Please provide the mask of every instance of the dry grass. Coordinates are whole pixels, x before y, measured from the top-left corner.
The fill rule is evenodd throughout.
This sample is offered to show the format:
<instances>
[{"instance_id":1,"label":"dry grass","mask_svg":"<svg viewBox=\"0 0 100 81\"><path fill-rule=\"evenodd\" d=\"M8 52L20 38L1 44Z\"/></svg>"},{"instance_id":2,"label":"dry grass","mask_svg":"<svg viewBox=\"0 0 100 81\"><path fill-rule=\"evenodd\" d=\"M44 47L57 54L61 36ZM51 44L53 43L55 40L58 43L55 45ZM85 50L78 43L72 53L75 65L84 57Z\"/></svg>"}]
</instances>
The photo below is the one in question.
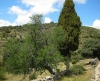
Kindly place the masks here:
<instances>
[{"instance_id":1,"label":"dry grass","mask_svg":"<svg viewBox=\"0 0 100 81\"><path fill-rule=\"evenodd\" d=\"M21 81L23 79L24 75L18 75L6 74L6 80L4 81ZM29 76L28 76L22 81L29 81L29 77L28 79Z\"/></svg>"},{"instance_id":2,"label":"dry grass","mask_svg":"<svg viewBox=\"0 0 100 81\"><path fill-rule=\"evenodd\" d=\"M77 63L77 64L84 65L84 67L86 70L86 72L84 74L80 75L66 76L60 79L60 81L90 81L92 77L94 72L94 68L90 65L86 65L86 63L87 63L91 60L93 59L84 59L86 60L82 60Z\"/></svg>"},{"instance_id":3,"label":"dry grass","mask_svg":"<svg viewBox=\"0 0 100 81\"><path fill-rule=\"evenodd\" d=\"M91 78L94 70L93 69L90 65L85 65L87 63L92 59L84 59L86 60L82 60L77 63L80 64L84 65L85 68L87 69L85 73L84 74L75 76L76 75L73 76L69 76L71 77L66 76L60 79L60 81L90 81ZM18 81L22 80L23 76L24 75L19 75L15 76L10 74L8 75L7 73L7 80L5 81ZM62 63L59 63L58 68L61 70L59 71L65 70L66 67L64 63L60 62ZM51 74L46 70L43 74L38 76L39 78L43 77L42 78L46 76L51 76ZM24 81L29 81L29 75L23 80ZM72 64L71 65L72 67Z\"/></svg>"},{"instance_id":4,"label":"dry grass","mask_svg":"<svg viewBox=\"0 0 100 81\"><path fill-rule=\"evenodd\" d=\"M89 71L85 71L87 72L82 75L74 76L76 75L68 77L64 77L61 79L59 80L62 81L90 81L92 76L93 70L87 70Z\"/></svg>"},{"instance_id":5,"label":"dry grass","mask_svg":"<svg viewBox=\"0 0 100 81\"><path fill-rule=\"evenodd\" d=\"M6 74L6 76L7 80L4 81L21 81L23 77L23 75L18 75ZM39 78L42 78L46 76L51 76L51 74L46 70L45 72L40 75L36 76ZM62 63L59 63L58 67L61 71L65 69L65 64L61 62ZM24 81L29 81L29 75L23 80Z\"/></svg>"}]
</instances>

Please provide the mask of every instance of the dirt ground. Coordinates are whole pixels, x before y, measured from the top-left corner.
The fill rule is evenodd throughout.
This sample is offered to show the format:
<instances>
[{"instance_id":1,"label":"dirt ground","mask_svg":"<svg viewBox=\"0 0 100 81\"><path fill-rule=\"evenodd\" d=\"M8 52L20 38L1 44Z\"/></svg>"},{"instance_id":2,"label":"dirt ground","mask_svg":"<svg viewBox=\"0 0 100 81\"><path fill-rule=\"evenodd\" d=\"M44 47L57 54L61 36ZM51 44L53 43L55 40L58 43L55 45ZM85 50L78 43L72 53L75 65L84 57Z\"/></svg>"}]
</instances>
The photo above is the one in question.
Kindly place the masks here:
<instances>
[{"instance_id":1,"label":"dirt ground","mask_svg":"<svg viewBox=\"0 0 100 81\"><path fill-rule=\"evenodd\" d=\"M91 81L100 81L100 61L99 61L97 66L94 71L93 76L92 75Z\"/></svg>"}]
</instances>

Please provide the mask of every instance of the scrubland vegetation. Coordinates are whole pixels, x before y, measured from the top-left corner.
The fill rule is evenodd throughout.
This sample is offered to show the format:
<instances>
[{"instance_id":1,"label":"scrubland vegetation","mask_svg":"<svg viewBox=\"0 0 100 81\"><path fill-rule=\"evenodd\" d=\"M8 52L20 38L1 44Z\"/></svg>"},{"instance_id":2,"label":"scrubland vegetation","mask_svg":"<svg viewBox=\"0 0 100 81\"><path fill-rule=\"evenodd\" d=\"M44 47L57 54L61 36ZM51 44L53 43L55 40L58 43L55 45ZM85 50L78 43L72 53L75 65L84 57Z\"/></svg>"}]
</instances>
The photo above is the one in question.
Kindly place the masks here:
<instances>
[{"instance_id":1,"label":"scrubland vegetation","mask_svg":"<svg viewBox=\"0 0 100 81\"><path fill-rule=\"evenodd\" d=\"M20 77L20 79L24 79L24 81L26 81L38 78L40 76L44 76L54 74L52 75L59 74L60 74L60 72L65 70L67 73L67 71L70 73L63 74L65 75L61 77L60 81L69 81L70 77L72 81L89 81L92 75L92 70L90 69L94 69L89 65L85 64L91 60L92 59L89 58L93 58L98 57L100 60L100 30L89 27L81 26L82 22L81 23L80 18L77 14L74 8L74 4L72 0L66 0L63 7L58 20L58 23L54 23L52 22L48 24L46 24L42 23L42 15L40 14L33 15L30 17L31 21L31 23L25 24L21 26L13 26L1 27L0 30L0 78L1 81L5 80L6 81L11 81L11 78L8 78L12 76L12 81L18 81ZM18 79L14 80L16 76ZM91 59L88 61L85 59ZM87 77L84 76L88 75L87 76ZM82 61L81 63L79 62ZM88 67L89 69L86 68Z\"/></svg>"},{"instance_id":2,"label":"scrubland vegetation","mask_svg":"<svg viewBox=\"0 0 100 81\"><path fill-rule=\"evenodd\" d=\"M79 40L80 40L79 44L79 48L74 52L72 52L71 59L71 67L77 64L77 62L78 64L80 60L84 60L86 59L98 57L99 59L99 47L98 49L99 42L100 30L89 27L83 27L83 26L79 29L81 29L81 32ZM25 37L28 35L27 28L30 26L28 25L22 25L24 26L9 27L11 26L7 27L1 27L0 30L0 49L1 47L0 52L0 70L1 68L0 73L0 77L1 81L7 79L7 78L10 79L7 77L11 77L13 76L14 79L16 77L12 75L11 74L7 75L9 74L4 74L6 73L2 71L4 71L4 66L2 65L2 61L3 51L5 44L6 44L10 45L7 47L10 48L11 46L11 44L9 43L7 43L7 41L12 39L14 42L14 40L19 41L20 39L20 42L24 42ZM84 80L82 81L87 81L91 78L93 71L94 70L90 70L90 69L85 71L84 70L80 73L82 73L80 76L80 74L76 76L70 76L65 77L62 79L60 80L62 81L66 80L66 81L70 79L70 78L75 81L76 78L76 81L77 81L78 77L80 77L80 79L85 77L87 75L86 79L88 80ZM44 25L48 30L50 27L50 31L52 31L52 28L57 26L55 25L57 24L46 24ZM59 69L63 70L66 69L65 65L63 64L64 65L59 64L58 66L58 70ZM50 75L50 73L49 72L45 72L48 74L43 73L42 77L43 76ZM71 70L75 71L74 70L76 71L79 72L79 69L82 66L79 66L79 68L74 69ZM11 33L15 33L15 32L12 31L16 31L15 38L14 36L10 37L11 35L15 35ZM4 32L6 33L7 37L3 36L5 37L2 36ZM83 67L88 67L84 64L82 64ZM72 73L76 75L78 73L73 72ZM63 61L64 57L62 60L63 63L65 63L64 59ZM19 77L21 78L18 77L19 79L23 78L23 76ZM8 30L11 32L7 33L7 31ZM90 42L88 41L92 41L95 43ZM87 53L86 56L85 54L84 56L85 52ZM13 47L10 49L13 50ZM95 50L93 49L90 48L95 48ZM15 60L18 61L19 63L19 60ZM78 71L76 70L76 69L78 69ZM85 61L88 62L90 61ZM16 42L15 44L17 44ZM85 51L86 49L87 51ZM16 76L17 78L17 74ZM86 47L88 48L85 48Z\"/></svg>"}]
</instances>

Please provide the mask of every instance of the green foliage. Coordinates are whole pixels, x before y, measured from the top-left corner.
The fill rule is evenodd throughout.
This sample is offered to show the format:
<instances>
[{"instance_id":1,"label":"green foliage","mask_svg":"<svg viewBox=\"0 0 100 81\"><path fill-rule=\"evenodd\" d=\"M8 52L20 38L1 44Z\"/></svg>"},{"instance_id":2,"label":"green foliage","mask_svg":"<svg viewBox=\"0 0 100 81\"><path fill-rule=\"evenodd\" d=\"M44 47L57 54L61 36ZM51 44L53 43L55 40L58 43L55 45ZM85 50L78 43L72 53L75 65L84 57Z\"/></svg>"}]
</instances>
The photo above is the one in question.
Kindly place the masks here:
<instances>
[{"instance_id":1,"label":"green foliage","mask_svg":"<svg viewBox=\"0 0 100 81\"><path fill-rule=\"evenodd\" d=\"M1 37L2 38L7 38L8 37L8 33L4 32L2 32Z\"/></svg>"},{"instance_id":2,"label":"green foliage","mask_svg":"<svg viewBox=\"0 0 100 81\"><path fill-rule=\"evenodd\" d=\"M99 39L92 39L92 40L88 40L87 42L84 43L83 48L81 51L82 56L84 56L84 57L93 57L93 56L96 56L95 53L97 52L99 54L100 52L98 50L100 50L100 42L99 42ZM99 55L98 56L99 56Z\"/></svg>"},{"instance_id":3,"label":"green foliage","mask_svg":"<svg viewBox=\"0 0 100 81\"><path fill-rule=\"evenodd\" d=\"M71 69L72 74L79 75L79 74L83 74L85 70L83 66L81 65L74 65Z\"/></svg>"},{"instance_id":4,"label":"green foliage","mask_svg":"<svg viewBox=\"0 0 100 81\"><path fill-rule=\"evenodd\" d=\"M77 60L73 59L72 58L72 62L71 60L72 64L76 64L77 62Z\"/></svg>"},{"instance_id":5,"label":"green foliage","mask_svg":"<svg viewBox=\"0 0 100 81\"><path fill-rule=\"evenodd\" d=\"M53 35L54 33L54 37L56 37L55 40L57 44L55 45L58 45L58 49L60 49L60 46L61 48L64 44L64 41L66 37L66 33L64 29L60 26L56 27L55 26L53 33L54 31Z\"/></svg>"},{"instance_id":6,"label":"green foliage","mask_svg":"<svg viewBox=\"0 0 100 81\"><path fill-rule=\"evenodd\" d=\"M10 39L5 45L4 53L3 55L5 66L6 71L9 71L7 72L17 74L21 73L26 74L33 70L34 67L35 69L35 66L37 70L38 68L36 67L38 62L36 61L36 57L39 50L42 46L40 45L42 45L41 38L42 36L40 27L42 27L38 24L37 20L35 24L36 25L34 25L30 27L29 27L28 31L29 31L28 37L27 35L23 42L17 39Z\"/></svg>"},{"instance_id":7,"label":"green foliage","mask_svg":"<svg viewBox=\"0 0 100 81\"><path fill-rule=\"evenodd\" d=\"M67 36L66 34L65 44L68 46L69 50L74 51L77 49L78 49L79 41L79 36L80 32L81 22L79 16L77 16L77 14L74 8L74 5L73 0L65 0L65 2L62 10L59 17L58 24L58 25L63 27L67 34Z\"/></svg>"},{"instance_id":8,"label":"green foliage","mask_svg":"<svg viewBox=\"0 0 100 81\"><path fill-rule=\"evenodd\" d=\"M5 72L3 68L3 64L1 60L0 61L0 81L2 80L2 81L6 79L5 76Z\"/></svg>"},{"instance_id":9,"label":"green foliage","mask_svg":"<svg viewBox=\"0 0 100 81\"><path fill-rule=\"evenodd\" d=\"M63 39L60 37L59 39L55 40L57 38L56 32L58 35L58 32L57 31L52 29L52 33L50 29L46 30L44 30L44 29L40 21L41 20L36 20L38 19L42 19L37 17L43 17L40 15L41 16L37 15L33 16L35 17L31 17L32 19L33 26L32 24L26 25L27 26L26 28L28 32L26 37L23 39L23 43L20 39L10 39L5 45L4 53L3 55L5 67L6 71L10 73L17 74L21 74L19 73L26 74L30 73L34 71L33 75L35 75L37 71L38 72L42 73L45 69L49 70L50 73L53 68L56 69L56 68L58 64L61 60L62 58L60 54L58 49L58 45L57 45L59 41Z\"/></svg>"},{"instance_id":10,"label":"green foliage","mask_svg":"<svg viewBox=\"0 0 100 81\"><path fill-rule=\"evenodd\" d=\"M1 67L0 69L0 81L2 80L2 81L6 79L5 74L5 73Z\"/></svg>"},{"instance_id":11,"label":"green foliage","mask_svg":"<svg viewBox=\"0 0 100 81\"><path fill-rule=\"evenodd\" d=\"M30 75L29 78L30 80L37 79L36 75Z\"/></svg>"},{"instance_id":12,"label":"green foliage","mask_svg":"<svg viewBox=\"0 0 100 81\"><path fill-rule=\"evenodd\" d=\"M7 72L17 74L22 71L24 67L23 68L19 68L22 66L22 58L18 56L20 56L19 52L21 44L22 45L20 41L16 39L12 39L8 41L5 45L4 54L3 55L3 59L5 67L5 69Z\"/></svg>"},{"instance_id":13,"label":"green foliage","mask_svg":"<svg viewBox=\"0 0 100 81\"><path fill-rule=\"evenodd\" d=\"M65 30L66 34L66 38L64 39L64 43L62 45L60 49L61 54L65 56L66 54L67 56L67 62L66 69L69 70L70 68L70 62L69 64L70 61L71 53L69 52L74 51L78 49L79 42L79 38L81 23L80 18L77 14L74 8L75 6L73 0L65 0L65 2L62 10L59 17L58 22L58 26L64 27L62 28Z\"/></svg>"},{"instance_id":14,"label":"green foliage","mask_svg":"<svg viewBox=\"0 0 100 81\"><path fill-rule=\"evenodd\" d=\"M77 52L72 52L71 55L72 53L71 60L72 64L76 64L78 61L83 59L83 57L81 56L82 55Z\"/></svg>"},{"instance_id":15,"label":"green foliage","mask_svg":"<svg viewBox=\"0 0 100 81\"><path fill-rule=\"evenodd\" d=\"M31 21L32 24L39 25L42 23L42 14L35 14L37 15L33 15L30 17Z\"/></svg>"},{"instance_id":16,"label":"green foliage","mask_svg":"<svg viewBox=\"0 0 100 81\"><path fill-rule=\"evenodd\" d=\"M80 40L79 49L77 50L83 49L84 44L88 41L91 40L96 40L100 39L100 30L90 27L82 26L81 29ZM87 39L87 37L88 37L88 38Z\"/></svg>"}]
</instances>

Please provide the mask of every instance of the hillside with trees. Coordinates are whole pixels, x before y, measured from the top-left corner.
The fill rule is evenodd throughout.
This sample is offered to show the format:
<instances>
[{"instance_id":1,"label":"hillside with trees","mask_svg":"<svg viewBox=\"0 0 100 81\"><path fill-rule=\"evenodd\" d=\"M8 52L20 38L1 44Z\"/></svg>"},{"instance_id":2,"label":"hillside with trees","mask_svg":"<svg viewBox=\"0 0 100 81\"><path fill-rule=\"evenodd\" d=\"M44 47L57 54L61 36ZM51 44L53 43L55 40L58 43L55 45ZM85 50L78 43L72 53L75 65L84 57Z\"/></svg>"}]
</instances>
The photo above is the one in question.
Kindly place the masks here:
<instances>
[{"instance_id":1,"label":"hillside with trees","mask_svg":"<svg viewBox=\"0 0 100 81\"><path fill-rule=\"evenodd\" d=\"M5 48L6 44L10 52L10 55L12 50L12 54L14 53L18 54L19 47L19 43L22 44L21 51L22 58L26 56L22 56L27 52L25 51L29 52L33 49L31 49L29 48L32 48L33 47L27 48L30 44L31 46L32 41L30 41L30 43L28 38L26 38L28 34L29 28L33 25L25 24L27 25L13 27L7 26L9 27L1 27L0 30L0 49L1 47L0 52L0 61L1 59L0 63L2 60L2 56L4 52L3 53L4 46ZM78 62L79 60L89 58L93 58L97 57L100 58L100 53L99 49L100 45L99 40L100 42L100 30L90 27L87 27L84 26L80 27L80 33L81 31L79 38L79 48L74 52L72 52L71 62L74 64ZM42 57L41 55L39 56L44 58L46 55L47 60L51 62L51 63L55 62L56 61L52 59L50 59L53 57L48 56L47 55L48 51L46 50L50 50L52 47L54 51L56 49L53 47L55 46L51 46L48 48L42 49L41 51L43 55ZM51 24L44 24L43 32L50 31L50 32L54 30L53 29L58 25L53 23L53 24L49 23ZM15 69L18 68L20 69L20 72L26 71L27 74L27 68L23 68L26 67L25 65L21 68L20 67L22 66L16 67L21 64L16 65L16 64L13 66L17 65L16 66ZM15 63L19 62L18 58L17 58L11 57L13 61ZM44 65L42 66L40 66L41 68L40 72L44 71L42 70L46 70L44 68ZM41 60L40 61L39 66L41 62L42 64L42 58L37 59L37 60ZM11 66L10 63L7 63L7 66ZM13 71L14 68L12 70L16 75L16 71L17 70ZM48 39L48 35L47 34L46 39ZM26 57L30 60L32 59L29 57L30 58ZM58 38L57 40L61 39L62 38ZM52 69L51 71L49 67L50 72L52 72ZM50 34L49 32L49 36L50 38ZM57 67L53 66L51 67L55 67L55 68ZM30 50L24 50L27 49L28 49ZM45 50L45 52L42 51ZM59 58L59 57L60 56L56 57ZM43 60L43 65L44 63L44 62ZM37 65L36 69L38 67ZM27 44L28 41L28 46ZM11 61L6 61L9 62ZM10 69L9 72L11 71ZM25 41L25 45L24 43ZM51 43L50 41L49 43ZM6 50L5 52L7 52ZM54 52L53 50L53 54ZM9 56L5 56L7 57ZM47 58L49 57L51 58ZM8 58L4 58L6 59ZM27 59L26 61L28 61ZM50 61L52 60L52 62ZM17 32L14 32L15 31ZM13 59L14 58L14 61ZM29 69L29 66L28 67Z\"/></svg>"},{"instance_id":2,"label":"hillside with trees","mask_svg":"<svg viewBox=\"0 0 100 81\"><path fill-rule=\"evenodd\" d=\"M47 71L51 74L53 75L53 79L56 80L57 80L65 76L69 76L74 75L72 76L83 74L86 72L86 67L89 63L80 64L80 60L88 59L92 58L92 59L96 57L100 59L100 30L90 27L81 26L82 23L74 8L75 6L73 2L73 0L65 0L63 7L58 20L58 23L54 23L52 22L48 24L46 24L42 23L43 18L42 14L37 14L33 15L30 17L31 21L31 23L27 23L21 26L13 26L1 27L0 30L0 76L0 80L6 80L6 74L20 75L24 75L23 79L24 79L28 76L29 76L29 80L31 80L35 79L40 75ZM62 65L63 65L67 68L61 69Z\"/></svg>"}]
</instances>

